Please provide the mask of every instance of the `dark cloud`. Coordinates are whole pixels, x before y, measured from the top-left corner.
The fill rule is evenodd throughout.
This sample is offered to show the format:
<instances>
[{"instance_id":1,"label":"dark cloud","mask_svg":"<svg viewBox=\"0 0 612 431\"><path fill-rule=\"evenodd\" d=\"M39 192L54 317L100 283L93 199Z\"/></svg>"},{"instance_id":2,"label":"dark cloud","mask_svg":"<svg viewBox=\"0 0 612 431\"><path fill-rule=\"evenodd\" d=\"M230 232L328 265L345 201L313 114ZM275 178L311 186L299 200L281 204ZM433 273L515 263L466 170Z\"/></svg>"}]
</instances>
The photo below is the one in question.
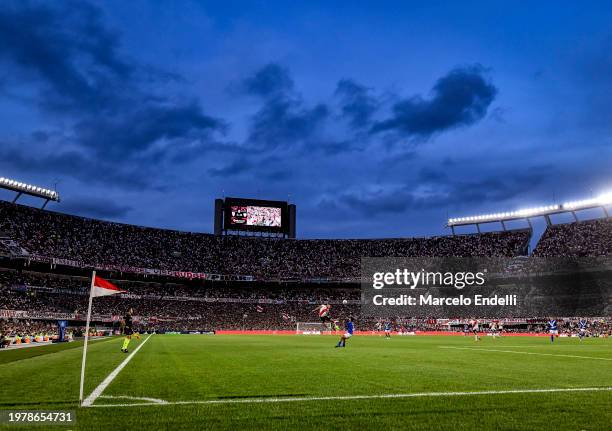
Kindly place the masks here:
<instances>
[{"instance_id":1,"label":"dark cloud","mask_svg":"<svg viewBox=\"0 0 612 431\"><path fill-rule=\"evenodd\" d=\"M379 106L379 102L371 95L369 89L349 79L344 79L338 82L335 94L340 98L340 107L342 112L342 116L347 119L351 127L357 129L369 127L373 116Z\"/></svg>"},{"instance_id":2,"label":"dark cloud","mask_svg":"<svg viewBox=\"0 0 612 431\"><path fill-rule=\"evenodd\" d=\"M18 78L36 80L39 85L41 104L49 109L78 111L83 109L98 110L111 107L117 99L119 84L132 78L133 66L120 59L117 52L118 36L104 27L100 10L85 2L38 3L17 0L9 1L0 9L0 60L14 64L26 73Z\"/></svg>"},{"instance_id":3,"label":"dark cloud","mask_svg":"<svg viewBox=\"0 0 612 431\"><path fill-rule=\"evenodd\" d=\"M253 163L247 158L242 157L236 159L230 163L222 167L218 168L212 168L208 171L211 176L216 177L230 177L238 175L247 172L253 168Z\"/></svg>"},{"instance_id":4,"label":"dark cloud","mask_svg":"<svg viewBox=\"0 0 612 431\"><path fill-rule=\"evenodd\" d=\"M275 63L270 63L260 69L252 76L245 79L241 86L245 93L265 97L270 97L281 96L293 90L294 84L287 68Z\"/></svg>"},{"instance_id":5,"label":"dark cloud","mask_svg":"<svg viewBox=\"0 0 612 431\"><path fill-rule=\"evenodd\" d=\"M77 123L75 128L79 141L85 146L95 151L98 157L115 159L119 157L128 157L132 155L142 155L154 149L152 156L163 156L167 152L183 145L196 141L203 141L207 143L213 132L223 130L225 126L223 122L203 114L201 108L197 102L178 106L145 105L141 107L135 107L127 113L115 116L89 117Z\"/></svg>"},{"instance_id":6,"label":"dark cloud","mask_svg":"<svg viewBox=\"0 0 612 431\"><path fill-rule=\"evenodd\" d=\"M260 96L263 100L262 105L250 118L250 126L247 141L255 150L265 152L279 148L284 149L295 149L299 146L304 147L318 146L318 142L315 138L330 114L330 109L326 104L320 103L313 106L307 106L300 94L295 91L292 79L287 68L275 63L270 63L261 68L252 75L243 80L241 85L248 94Z\"/></svg>"},{"instance_id":7,"label":"dark cloud","mask_svg":"<svg viewBox=\"0 0 612 431\"><path fill-rule=\"evenodd\" d=\"M19 85L27 84L38 91L36 99L37 106L55 121L59 120L67 126L65 135L60 138L41 140L42 135L32 135L32 144L37 144L37 151L31 151L30 143L18 143L22 148L19 154L13 149L14 156L23 161L23 166L38 166L49 161L57 172L88 182L100 181L94 175L83 175L77 166L110 166L114 174L105 173L102 177L116 176L115 184L122 186L119 179L124 177L124 172L145 171L170 159L176 162L193 160L211 144L217 149L228 126L223 121L205 114L198 100L176 101L173 95L164 94L162 85L151 85L159 82L180 81L180 77L171 71L166 71L124 59L120 52L119 35L106 27L102 11L97 6L83 2L43 2L9 1L0 11L0 65L16 68L15 83ZM69 153L45 153L44 149L65 148L67 143L76 150ZM190 151L190 159L177 157L184 149ZM66 161L76 159L74 164ZM141 186L147 182L137 181Z\"/></svg>"},{"instance_id":8,"label":"dark cloud","mask_svg":"<svg viewBox=\"0 0 612 431\"><path fill-rule=\"evenodd\" d=\"M417 96L397 102L393 107L393 114L391 118L375 123L371 129L372 133L391 131L396 132L401 136L421 138L428 138L434 134L458 127L474 124L483 118L497 93L496 87L485 78L485 69L480 65L454 69L445 76L439 79L432 90L432 97L427 99Z\"/></svg>"},{"instance_id":9,"label":"dark cloud","mask_svg":"<svg viewBox=\"0 0 612 431\"><path fill-rule=\"evenodd\" d=\"M316 144L313 140L329 115L329 108L323 104L319 104L312 107L306 107L301 100L292 99L282 95L266 101L262 107L252 118L248 141L260 149L270 150L278 148L289 148L301 144L305 145Z\"/></svg>"},{"instance_id":10,"label":"dark cloud","mask_svg":"<svg viewBox=\"0 0 612 431\"><path fill-rule=\"evenodd\" d=\"M390 192L386 190L380 189L373 192L361 193L348 192L340 195L338 198L339 202L352 210L356 210L366 216L374 216L386 213L402 213L412 206L414 199L406 189L402 188Z\"/></svg>"},{"instance_id":11,"label":"dark cloud","mask_svg":"<svg viewBox=\"0 0 612 431\"><path fill-rule=\"evenodd\" d=\"M133 208L129 206L116 203L114 200L98 197L94 198L85 196L73 196L63 200L61 204L61 210L66 213L95 218L108 219L118 219L126 216Z\"/></svg>"},{"instance_id":12,"label":"dark cloud","mask_svg":"<svg viewBox=\"0 0 612 431\"><path fill-rule=\"evenodd\" d=\"M371 191L363 192L347 192L339 195L338 201L350 209L358 211L365 216L380 214L389 214L402 213L412 210L443 209L447 208L458 209L468 206L481 204L485 202L502 202L521 195L545 181L551 167L543 166L526 170L522 173L512 176L492 175L476 180L465 181L450 178L445 172L433 169L424 169L419 173L418 184L431 186L431 191L426 194L416 191L409 185L396 187L388 186Z\"/></svg>"},{"instance_id":13,"label":"dark cloud","mask_svg":"<svg viewBox=\"0 0 612 431\"><path fill-rule=\"evenodd\" d=\"M76 151L62 151L50 154L27 154L22 147L18 148L6 145L0 143L0 165L7 169L16 169L21 172L44 173L55 176L66 175L86 183L112 185L127 189L156 188L160 186L154 181L155 176L151 175L152 171L142 168L135 168L101 160L89 158Z\"/></svg>"}]
</instances>

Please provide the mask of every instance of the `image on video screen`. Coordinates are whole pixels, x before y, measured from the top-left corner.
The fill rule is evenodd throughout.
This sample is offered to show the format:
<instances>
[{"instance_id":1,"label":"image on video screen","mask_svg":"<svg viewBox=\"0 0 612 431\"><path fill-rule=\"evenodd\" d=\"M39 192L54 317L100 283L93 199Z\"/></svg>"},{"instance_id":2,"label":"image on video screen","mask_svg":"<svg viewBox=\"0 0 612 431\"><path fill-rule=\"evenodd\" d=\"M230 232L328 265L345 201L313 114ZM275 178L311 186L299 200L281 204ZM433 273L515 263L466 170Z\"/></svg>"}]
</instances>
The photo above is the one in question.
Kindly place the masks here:
<instances>
[{"instance_id":1,"label":"image on video screen","mask_svg":"<svg viewBox=\"0 0 612 431\"><path fill-rule=\"evenodd\" d=\"M281 208L275 207L249 206L231 206L231 224L235 225L250 226L281 227Z\"/></svg>"}]
</instances>

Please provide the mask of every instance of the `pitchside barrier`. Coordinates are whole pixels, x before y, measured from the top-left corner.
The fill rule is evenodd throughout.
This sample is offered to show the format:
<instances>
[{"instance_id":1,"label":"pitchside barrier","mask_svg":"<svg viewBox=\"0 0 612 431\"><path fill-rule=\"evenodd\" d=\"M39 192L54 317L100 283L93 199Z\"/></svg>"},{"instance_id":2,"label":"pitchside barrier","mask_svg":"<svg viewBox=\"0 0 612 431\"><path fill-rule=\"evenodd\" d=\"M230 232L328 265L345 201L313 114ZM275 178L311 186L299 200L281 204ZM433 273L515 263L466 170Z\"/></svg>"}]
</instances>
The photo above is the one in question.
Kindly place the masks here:
<instances>
[{"instance_id":1,"label":"pitchside barrier","mask_svg":"<svg viewBox=\"0 0 612 431\"><path fill-rule=\"evenodd\" d=\"M214 333L220 335L296 335L296 330L219 330ZM465 336L472 337L473 333L437 331L417 331L415 332L406 332L402 333L396 332L392 332L392 335L398 336L402 335L425 336ZM549 333L502 333L500 337L549 337ZM362 336L383 336L385 332L379 331L355 331L353 335ZM327 331L320 334L321 335L332 335L337 336L344 332L342 331L334 332ZM480 332L479 335L485 336L489 333L484 332Z\"/></svg>"},{"instance_id":2,"label":"pitchside barrier","mask_svg":"<svg viewBox=\"0 0 612 431\"><path fill-rule=\"evenodd\" d=\"M296 322L296 334L303 335L328 335L333 333L334 331L330 330L329 326L326 325L320 322Z\"/></svg>"}]
</instances>

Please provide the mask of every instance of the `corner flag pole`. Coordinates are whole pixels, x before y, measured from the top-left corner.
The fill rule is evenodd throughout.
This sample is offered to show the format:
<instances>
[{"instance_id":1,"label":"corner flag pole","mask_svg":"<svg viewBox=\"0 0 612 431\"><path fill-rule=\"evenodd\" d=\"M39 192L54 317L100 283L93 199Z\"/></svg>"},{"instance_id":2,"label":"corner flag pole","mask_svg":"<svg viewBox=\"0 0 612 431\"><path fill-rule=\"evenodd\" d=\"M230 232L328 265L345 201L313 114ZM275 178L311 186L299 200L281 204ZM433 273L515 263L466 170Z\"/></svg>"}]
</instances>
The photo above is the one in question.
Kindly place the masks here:
<instances>
[{"instance_id":1,"label":"corner flag pole","mask_svg":"<svg viewBox=\"0 0 612 431\"><path fill-rule=\"evenodd\" d=\"M80 381L80 393L79 404L82 405L84 393L84 380L86 363L87 345L88 347L89 330L91 314L93 295L94 285L95 281L96 271L94 270L92 274L90 290L89 297L89 302L86 323L85 335L83 351L82 360L81 374Z\"/></svg>"}]
</instances>

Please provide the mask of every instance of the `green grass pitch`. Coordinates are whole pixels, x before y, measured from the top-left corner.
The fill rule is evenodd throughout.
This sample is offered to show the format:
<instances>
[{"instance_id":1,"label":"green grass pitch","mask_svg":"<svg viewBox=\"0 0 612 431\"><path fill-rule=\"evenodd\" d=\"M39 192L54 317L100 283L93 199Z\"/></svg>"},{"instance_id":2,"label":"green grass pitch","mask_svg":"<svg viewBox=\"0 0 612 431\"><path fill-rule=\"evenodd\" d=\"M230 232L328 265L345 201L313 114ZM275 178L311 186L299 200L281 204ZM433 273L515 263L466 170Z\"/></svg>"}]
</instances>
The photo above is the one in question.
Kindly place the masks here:
<instances>
[{"instance_id":1,"label":"green grass pitch","mask_svg":"<svg viewBox=\"0 0 612 431\"><path fill-rule=\"evenodd\" d=\"M470 337L394 337L389 340L376 336L355 336L344 349L335 349L336 336L154 335L146 342L94 403L94 407L77 408L82 343L74 343L0 352L0 409L77 409L77 425L71 429L93 430L156 429L325 429L360 430L368 429L469 430L483 429L534 430L612 430L612 339L558 339L552 346L547 338L507 337L494 340L488 337L477 343ZM90 394L127 356L119 351L121 338L92 342L88 354L85 394ZM539 392L546 389L572 389L597 387L601 390ZM131 352L148 338L146 334L141 341L131 341ZM3 429L22 429L26 427L11 425ZM488 392L476 396L467 392Z\"/></svg>"}]
</instances>

